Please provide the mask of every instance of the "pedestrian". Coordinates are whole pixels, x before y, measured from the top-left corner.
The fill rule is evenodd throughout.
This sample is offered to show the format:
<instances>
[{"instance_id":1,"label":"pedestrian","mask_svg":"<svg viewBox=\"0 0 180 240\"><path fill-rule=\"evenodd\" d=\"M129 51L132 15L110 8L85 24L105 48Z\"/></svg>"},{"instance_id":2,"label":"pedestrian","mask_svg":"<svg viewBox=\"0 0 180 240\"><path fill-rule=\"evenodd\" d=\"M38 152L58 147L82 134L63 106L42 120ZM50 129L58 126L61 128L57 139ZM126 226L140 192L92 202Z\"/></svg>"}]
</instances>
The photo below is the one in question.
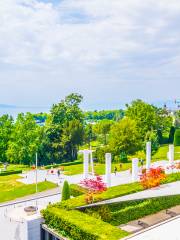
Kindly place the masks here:
<instances>
[{"instance_id":1,"label":"pedestrian","mask_svg":"<svg viewBox=\"0 0 180 240\"><path fill-rule=\"evenodd\" d=\"M57 175L58 173L58 178L60 178L60 170L58 168Z\"/></svg>"},{"instance_id":2,"label":"pedestrian","mask_svg":"<svg viewBox=\"0 0 180 240\"><path fill-rule=\"evenodd\" d=\"M121 172L123 165L122 167L122 163L120 163L119 167L120 165L120 170Z\"/></svg>"},{"instance_id":3,"label":"pedestrian","mask_svg":"<svg viewBox=\"0 0 180 240\"><path fill-rule=\"evenodd\" d=\"M114 171L115 177L117 172L117 167L115 165Z\"/></svg>"},{"instance_id":4,"label":"pedestrian","mask_svg":"<svg viewBox=\"0 0 180 240\"><path fill-rule=\"evenodd\" d=\"M144 160L142 158L140 161L141 166L142 168L144 164Z\"/></svg>"}]
</instances>

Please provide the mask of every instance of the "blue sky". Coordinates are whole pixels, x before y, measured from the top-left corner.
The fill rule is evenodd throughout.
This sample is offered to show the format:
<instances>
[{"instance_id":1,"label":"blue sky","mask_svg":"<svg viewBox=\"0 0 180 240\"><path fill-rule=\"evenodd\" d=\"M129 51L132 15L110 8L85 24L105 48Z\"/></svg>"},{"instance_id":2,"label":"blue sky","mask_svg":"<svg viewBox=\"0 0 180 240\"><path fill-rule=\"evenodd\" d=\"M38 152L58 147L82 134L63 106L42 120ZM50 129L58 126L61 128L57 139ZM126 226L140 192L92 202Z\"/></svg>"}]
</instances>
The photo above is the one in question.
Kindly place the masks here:
<instances>
[{"instance_id":1,"label":"blue sky","mask_svg":"<svg viewBox=\"0 0 180 240\"><path fill-rule=\"evenodd\" d=\"M40 0L0 0L0 103L22 106L30 106L34 107L41 106L47 107L58 101L71 92L81 93L84 97L84 108L115 108L136 98L141 98L150 102L179 98L180 80L180 0L174 0L128 0L124 1L120 0Z\"/></svg>"}]
</instances>

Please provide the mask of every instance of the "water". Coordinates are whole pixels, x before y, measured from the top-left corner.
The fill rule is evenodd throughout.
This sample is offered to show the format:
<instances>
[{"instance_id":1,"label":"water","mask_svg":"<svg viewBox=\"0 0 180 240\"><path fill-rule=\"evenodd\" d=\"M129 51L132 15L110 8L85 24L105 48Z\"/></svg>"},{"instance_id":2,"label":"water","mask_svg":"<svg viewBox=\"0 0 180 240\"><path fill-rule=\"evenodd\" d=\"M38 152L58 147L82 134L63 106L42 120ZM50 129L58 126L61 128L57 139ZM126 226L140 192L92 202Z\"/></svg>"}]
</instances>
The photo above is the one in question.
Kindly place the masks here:
<instances>
[{"instance_id":1,"label":"water","mask_svg":"<svg viewBox=\"0 0 180 240\"><path fill-rule=\"evenodd\" d=\"M50 108L46 107L0 107L0 116L5 115L3 114L7 114L13 116L15 119L19 113L24 113L28 112L35 113L47 112L48 113Z\"/></svg>"}]
</instances>

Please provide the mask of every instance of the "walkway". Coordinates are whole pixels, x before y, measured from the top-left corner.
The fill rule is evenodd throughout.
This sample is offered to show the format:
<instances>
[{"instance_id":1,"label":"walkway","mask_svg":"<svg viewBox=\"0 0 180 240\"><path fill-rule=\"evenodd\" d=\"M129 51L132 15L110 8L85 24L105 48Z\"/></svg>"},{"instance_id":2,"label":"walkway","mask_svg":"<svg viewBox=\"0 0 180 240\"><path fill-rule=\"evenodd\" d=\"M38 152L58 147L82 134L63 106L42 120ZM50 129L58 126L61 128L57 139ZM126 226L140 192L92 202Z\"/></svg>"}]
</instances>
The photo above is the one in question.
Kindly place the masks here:
<instances>
[{"instance_id":1,"label":"walkway","mask_svg":"<svg viewBox=\"0 0 180 240\"><path fill-rule=\"evenodd\" d=\"M172 219L166 221L162 223L156 225L143 231L123 239L130 240L180 240L179 228L180 224L180 218L179 216Z\"/></svg>"}]
</instances>

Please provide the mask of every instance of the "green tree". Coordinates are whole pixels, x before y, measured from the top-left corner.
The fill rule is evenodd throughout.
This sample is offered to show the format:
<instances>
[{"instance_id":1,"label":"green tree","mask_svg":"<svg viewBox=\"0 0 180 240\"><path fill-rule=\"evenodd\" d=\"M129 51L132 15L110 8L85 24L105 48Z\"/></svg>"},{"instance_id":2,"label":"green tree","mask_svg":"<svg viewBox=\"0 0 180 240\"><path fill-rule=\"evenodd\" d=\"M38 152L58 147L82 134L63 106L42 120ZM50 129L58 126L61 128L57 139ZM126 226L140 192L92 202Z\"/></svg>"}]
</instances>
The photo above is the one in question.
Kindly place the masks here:
<instances>
[{"instance_id":1,"label":"green tree","mask_svg":"<svg viewBox=\"0 0 180 240\"><path fill-rule=\"evenodd\" d=\"M127 107L126 116L136 121L138 130L141 134L141 138L144 140L146 136L147 132L155 130L159 132L159 135L167 134L169 132L170 128L172 125L172 118L169 114L166 109L164 109L158 108L154 106L144 102L141 100L136 100L131 103L131 105L127 105Z\"/></svg>"},{"instance_id":2,"label":"green tree","mask_svg":"<svg viewBox=\"0 0 180 240\"><path fill-rule=\"evenodd\" d=\"M174 140L175 128L173 125L170 130L169 136L168 143L173 144Z\"/></svg>"},{"instance_id":3,"label":"green tree","mask_svg":"<svg viewBox=\"0 0 180 240\"><path fill-rule=\"evenodd\" d=\"M34 163L35 155L38 149L40 143L41 127L37 125L31 113L24 114L20 113L22 114L19 114L16 121L14 125L13 131L11 135L11 139L9 142L9 144L7 152L7 158L10 162L18 164L30 164Z\"/></svg>"},{"instance_id":4,"label":"green tree","mask_svg":"<svg viewBox=\"0 0 180 240\"><path fill-rule=\"evenodd\" d=\"M174 145L176 146L180 146L180 129L176 129L174 137Z\"/></svg>"},{"instance_id":5,"label":"green tree","mask_svg":"<svg viewBox=\"0 0 180 240\"><path fill-rule=\"evenodd\" d=\"M51 110L51 114L49 115L45 125L44 132L44 136L43 143L41 146L41 154L42 158L46 159L46 162L55 162L59 163L63 161L70 161L75 160L77 156L77 152L79 145L81 145L83 138L84 131L83 126L84 116L82 111L79 106L82 100L82 96L77 94L71 94L59 103L54 105Z\"/></svg>"},{"instance_id":6,"label":"green tree","mask_svg":"<svg viewBox=\"0 0 180 240\"><path fill-rule=\"evenodd\" d=\"M66 181L64 181L62 192L62 198L61 199L62 201L70 199L70 190L69 183Z\"/></svg>"},{"instance_id":7,"label":"green tree","mask_svg":"<svg viewBox=\"0 0 180 240\"><path fill-rule=\"evenodd\" d=\"M149 141L151 142L152 154L153 154L158 150L160 146L157 132L155 131L148 131L146 135L144 147L145 150L146 146L146 142Z\"/></svg>"},{"instance_id":8,"label":"green tree","mask_svg":"<svg viewBox=\"0 0 180 240\"><path fill-rule=\"evenodd\" d=\"M0 117L0 160L1 162L5 162L7 161L7 157L6 155L8 147L8 143L10 140L13 127L13 119L12 117L7 115L2 115L4 116Z\"/></svg>"},{"instance_id":9,"label":"green tree","mask_svg":"<svg viewBox=\"0 0 180 240\"><path fill-rule=\"evenodd\" d=\"M134 153L141 148L142 143L138 129L135 121L126 117L120 121L114 124L110 132L110 138L109 142L110 148L114 151L116 155L118 155L122 152L126 153L127 154L132 154Z\"/></svg>"},{"instance_id":10,"label":"green tree","mask_svg":"<svg viewBox=\"0 0 180 240\"><path fill-rule=\"evenodd\" d=\"M109 134L111 127L112 126L114 122L110 120L104 120L97 122L93 127L93 131L98 135L99 135L103 136L105 146L107 143L107 135Z\"/></svg>"}]
</instances>

